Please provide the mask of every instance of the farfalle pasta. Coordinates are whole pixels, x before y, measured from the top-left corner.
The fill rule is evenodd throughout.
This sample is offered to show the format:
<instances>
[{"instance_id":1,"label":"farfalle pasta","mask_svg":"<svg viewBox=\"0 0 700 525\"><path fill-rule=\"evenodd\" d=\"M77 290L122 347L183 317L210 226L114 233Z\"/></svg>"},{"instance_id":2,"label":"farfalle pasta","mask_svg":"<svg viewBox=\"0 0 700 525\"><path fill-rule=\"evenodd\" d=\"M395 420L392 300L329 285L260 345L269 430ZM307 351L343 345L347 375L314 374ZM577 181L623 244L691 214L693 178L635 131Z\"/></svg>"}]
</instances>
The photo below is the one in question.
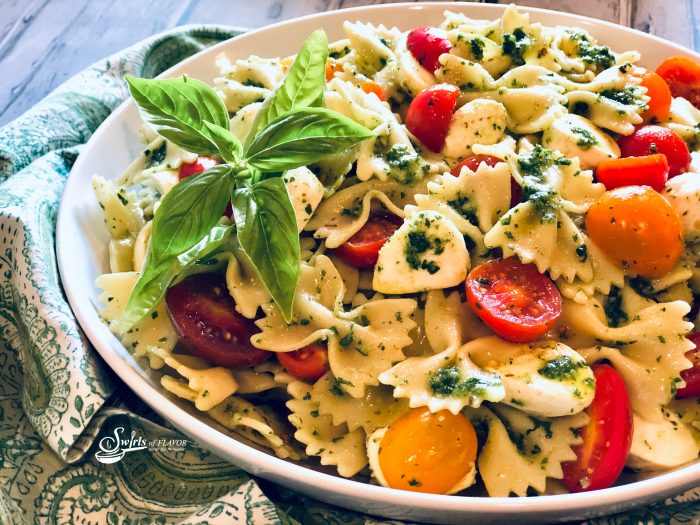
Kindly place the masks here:
<instances>
[{"instance_id":1,"label":"farfalle pasta","mask_svg":"<svg viewBox=\"0 0 700 525\"><path fill-rule=\"evenodd\" d=\"M375 483L398 489L455 494L481 483L489 496L547 494L550 480L562 480L570 490L592 490L613 482L621 469L662 470L698 459L700 423L688 370L694 367L691 307L700 290L700 219L699 108L680 96L662 108L635 51L613 51L581 28L544 26L511 5L497 20L476 20L448 10L439 26L408 30L356 21L343 24L346 38L329 44L323 32L313 32L299 52L286 57L218 57L213 88L193 79L128 81L144 121L144 150L115 183L97 175L92 185L109 233L109 272L97 278L103 319L138 359L156 372L165 391L211 417L218 424L282 458L333 466L342 477L370 476ZM627 144L644 124L689 153L679 160L661 141L634 155ZM631 443L631 451L603 451L617 472L602 472L579 451L608 446L592 440ZM610 435L587 431L612 414L627 414Z\"/></svg>"}]
</instances>

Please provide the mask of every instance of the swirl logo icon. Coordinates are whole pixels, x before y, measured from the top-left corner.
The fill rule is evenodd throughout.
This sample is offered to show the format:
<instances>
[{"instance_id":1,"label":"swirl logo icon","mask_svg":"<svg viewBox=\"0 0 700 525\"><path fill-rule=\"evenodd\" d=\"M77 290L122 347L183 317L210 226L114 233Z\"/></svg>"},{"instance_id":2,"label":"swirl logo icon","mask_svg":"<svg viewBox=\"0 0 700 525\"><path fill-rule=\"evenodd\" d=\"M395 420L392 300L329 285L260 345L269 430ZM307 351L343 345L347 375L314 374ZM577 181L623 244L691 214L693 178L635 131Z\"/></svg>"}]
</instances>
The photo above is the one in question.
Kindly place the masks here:
<instances>
[{"instance_id":1,"label":"swirl logo icon","mask_svg":"<svg viewBox=\"0 0 700 525\"><path fill-rule=\"evenodd\" d=\"M123 437L125 430L123 427L116 427L112 436L106 436L99 441L98 446L100 450L95 453L95 458L103 464L112 464L119 461L129 452L141 450L148 448L147 442L141 436L137 437L135 431L131 431L131 436L128 438Z\"/></svg>"}]
</instances>

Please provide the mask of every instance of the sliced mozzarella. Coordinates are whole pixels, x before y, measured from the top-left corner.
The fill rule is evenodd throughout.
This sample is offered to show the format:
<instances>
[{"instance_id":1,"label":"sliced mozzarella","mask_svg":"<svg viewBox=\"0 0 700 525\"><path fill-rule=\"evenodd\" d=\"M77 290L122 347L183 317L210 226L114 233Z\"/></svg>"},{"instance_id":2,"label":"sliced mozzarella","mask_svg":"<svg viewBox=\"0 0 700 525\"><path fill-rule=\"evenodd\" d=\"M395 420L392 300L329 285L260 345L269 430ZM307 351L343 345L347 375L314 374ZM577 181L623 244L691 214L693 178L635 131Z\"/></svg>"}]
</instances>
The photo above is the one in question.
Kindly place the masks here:
<instances>
[{"instance_id":1,"label":"sliced mozzarella","mask_svg":"<svg viewBox=\"0 0 700 525\"><path fill-rule=\"evenodd\" d=\"M234 135L243 143L245 141L255 119L259 111L262 106L262 102L258 102L249 104L240 109L230 121L230 132Z\"/></svg>"},{"instance_id":2,"label":"sliced mozzarella","mask_svg":"<svg viewBox=\"0 0 700 525\"><path fill-rule=\"evenodd\" d=\"M700 240L700 173L689 172L674 177L667 182L663 191L663 194L678 213L681 219L686 240L690 242L696 242Z\"/></svg>"},{"instance_id":3,"label":"sliced mozzarella","mask_svg":"<svg viewBox=\"0 0 700 525\"><path fill-rule=\"evenodd\" d=\"M441 153L446 156L454 158L461 158L471 155L471 149L474 144L489 145L499 142L505 133L507 115L505 106L499 102L485 99L477 99L467 103L457 110L452 117L446 138Z\"/></svg>"},{"instance_id":4,"label":"sliced mozzarella","mask_svg":"<svg viewBox=\"0 0 700 525\"><path fill-rule=\"evenodd\" d=\"M587 119L576 114L566 114L556 119L544 133L542 139L542 144L547 148L560 151L564 156L571 158L575 157L579 158L581 169L593 169L602 161L620 157L620 150L616 142L607 134Z\"/></svg>"},{"instance_id":5,"label":"sliced mozzarella","mask_svg":"<svg viewBox=\"0 0 700 525\"><path fill-rule=\"evenodd\" d=\"M389 427L384 427L378 429L368 436L366 445L369 465L373 475L380 484L385 487L389 487L381 469L379 461L379 452L381 448L381 442ZM477 471L476 466L473 462L471 468L466 475L444 494L453 494L465 489L474 484Z\"/></svg>"},{"instance_id":6,"label":"sliced mozzarella","mask_svg":"<svg viewBox=\"0 0 700 525\"><path fill-rule=\"evenodd\" d=\"M595 380L592 372L582 356L566 345L553 341L544 341L527 345L508 343L494 337L494 341L489 350L469 354L478 367L500 374L506 395L502 402L532 415L548 417L556 417L574 414L583 410L592 402L595 391Z\"/></svg>"},{"instance_id":7,"label":"sliced mozzarella","mask_svg":"<svg viewBox=\"0 0 700 525\"><path fill-rule=\"evenodd\" d=\"M460 284L465 280L470 264L469 255L462 235L453 223L442 214L432 211L418 211L411 214L380 250L374 274L373 283L374 290L387 294L411 293L435 289L441 289Z\"/></svg>"},{"instance_id":8,"label":"sliced mozzarella","mask_svg":"<svg viewBox=\"0 0 700 525\"><path fill-rule=\"evenodd\" d=\"M315 175L306 167L300 167L288 171L284 173L283 178L295 212L298 230L300 233L306 225L313 213L323 197L325 188Z\"/></svg>"},{"instance_id":9,"label":"sliced mozzarella","mask_svg":"<svg viewBox=\"0 0 700 525\"><path fill-rule=\"evenodd\" d=\"M696 459L700 450L691 430L672 413L664 411L664 419L660 422L649 422L634 413L633 435L632 444L626 465L637 470L656 470L673 468L684 464Z\"/></svg>"}]
</instances>

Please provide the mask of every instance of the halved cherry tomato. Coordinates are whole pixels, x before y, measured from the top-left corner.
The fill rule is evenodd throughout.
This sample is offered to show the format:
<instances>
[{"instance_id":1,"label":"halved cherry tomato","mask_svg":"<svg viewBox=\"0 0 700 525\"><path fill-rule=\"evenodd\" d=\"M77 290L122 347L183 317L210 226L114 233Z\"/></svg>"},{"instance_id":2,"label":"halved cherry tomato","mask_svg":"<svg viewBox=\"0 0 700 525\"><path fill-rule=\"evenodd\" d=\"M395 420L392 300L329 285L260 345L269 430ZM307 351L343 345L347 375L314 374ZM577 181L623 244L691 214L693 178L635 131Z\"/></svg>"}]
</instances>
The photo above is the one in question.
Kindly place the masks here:
<instances>
[{"instance_id":1,"label":"halved cherry tomato","mask_svg":"<svg viewBox=\"0 0 700 525\"><path fill-rule=\"evenodd\" d=\"M403 221L400 217L387 213L377 213L370 216L364 226L347 241L334 250L347 263L358 268L372 268L377 262L379 251L389 238L401 225Z\"/></svg>"},{"instance_id":2,"label":"halved cherry tomato","mask_svg":"<svg viewBox=\"0 0 700 525\"><path fill-rule=\"evenodd\" d=\"M302 380L315 381L325 374L329 369L328 354L327 347L324 345L313 343L296 351L288 352L279 352L276 354L280 363L289 373Z\"/></svg>"},{"instance_id":3,"label":"halved cherry tomato","mask_svg":"<svg viewBox=\"0 0 700 525\"><path fill-rule=\"evenodd\" d=\"M667 58L660 65L655 72L667 82L674 97L681 97L685 98L695 106L700 109L700 65L691 59L680 56Z\"/></svg>"},{"instance_id":4,"label":"halved cherry tomato","mask_svg":"<svg viewBox=\"0 0 700 525\"><path fill-rule=\"evenodd\" d=\"M606 255L611 261L643 277L660 277L672 269L680 258L684 248L682 225L679 215L664 197L648 186L626 186L606 192L589 208L585 222L587 233L593 241Z\"/></svg>"},{"instance_id":5,"label":"halved cherry tomato","mask_svg":"<svg viewBox=\"0 0 700 525\"><path fill-rule=\"evenodd\" d=\"M696 345L696 348L686 353L686 357L693 363L693 367L680 372L681 378L685 381L686 386L676 391L675 398L681 398L700 397L700 332L687 335L687 338Z\"/></svg>"},{"instance_id":6,"label":"halved cherry tomato","mask_svg":"<svg viewBox=\"0 0 700 525\"><path fill-rule=\"evenodd\" d=\"M585 410L589 418L588 424L579 431L583 442L572 449L577 455L577 460L563 463L564 482L571 491L578 492L597 490L610 487L619 476L626 462L632 442L633 428L632 410L626 386L620 375L611 366L604 364L596 364L591 367L595 376L596 384L594 400Z\"/></svg>"},{"instance_id":7,"label":"halved cherry tomato","mask_svg":"<svg viewBox=\"0 0 700 525\"><path fill-rule=\"evenodd\" d=\"M618 142L621 152L621 157L640 157L655 154L665 154L669 165L669 179L687 171L690 165L691 157L687 145L679 135L670 129L654 125L649 125L638 128L630 135L621 137Z\"/></svg>"},{"instance_id":8,"label":"halved cherry tomato","mask_svg":"<svg viewBox=\"0 0 700 525\"><path fill-rule=\"evenodd\" d=\"M410 104L406 117L406 128L431 151L438 152L442 149L460 90L457 86L446 84L437 84L426 89L417 95Z\"/></svg>"},{"instance_id":9,"label":"halved cherry tomato","mask_svg":"<svg viewBox=\"0 0 700 525\"><path fill-rule=\"evenodd\" d=\"M403 490L436 494L444 494L452 488L470 472L475 461L477 449L477 437L471 422L461 414L454 415L446 410L432 414L427 407L412 409L391 425L381 440L378 460L382 474L390 487Z\"/></svg>"},{"instance_id":10,"label":"halved cherry tomato","mask_svg":"<svg viewBox=\"0 0 700 525\"><path fill-rule=\"evenodd\" d=\"M195 174L203 172L219 164L218 160L207 157L199 157L194 163L182 163L179 170L179 179L181 180Z\"/></svg>"},{"instance_id":11,"label":"halved cherry tomato","mask_svg":"<svg viewBox=\"0 0 700 525\"><path fill-rule=\"evenodd\" d=\"M469 273L466 282L467 298L470 306L477 316L498 335L504 339L514 342L530 342L545 334L555 323L561 314L562 302L560 293L549 277L540 273L534 264L524 264L514 257L504 259L494 259L475 268Z\"/></svg>"},{"instance_id":12,"label":"halved cherry tomato","mask_svg":"<svg viewBox=\"0 0 700 525\"><path fill-rule=\"evenodd\" d=\"M648 185L657 191L661 192L668 178L669 167L665 154L655 154L642 157L633 157L614 159L601 162L596 169L596 177L598 181L604 184L607 190L630 185Z\"/></svg>"},{"instance_id":13,"label":"halved cherry tomato","mask_svg":"<svg viewBox=\"0 0 700 525\"><path fill-rule=\"evenodd\" d=\"M332 58L328 58L326 63L325 70L325 75L326 81L330 81L334 76L335 73L338 72L343 71L343 66L334 59Z\"/></svg>"},{"instance_id":14,"label":"halved cherry tomato","mask_svg":"<svg viewBox=\"0 0 700 525\"><path fill-rule=\"evenodd\" d=\"M483 161L488 167L493 167L504 160L497 157L488 155L477 154L463 160L451 170L451 174L456 177L458 177L461 171L462 167L466 167L475 173L479 166ZM510 206L511 208L522 202L522 189L511 176L511 199Z\"/></svg>"},{"instance_id":15,"label":"halved cherry tomato","mask_svg":"<svg viewBox=\"0 0 700 525\"><path fill-rule=\"evenodd\" d=\"M359 87L366 93L374 93L380 100L385 101L387 100L386 92L380 85L374 82L368 82L362 82Z\"/></svg>"},{"instance_id":16,"label":"halved cherry tomato","mask_svg":"<svg viewBox=\"0 0 700 525\"><path fill-rule=\"evenodd\" d=\"M183 344L196 355L218 365L233 367L242 367L255 365L265 361L271 357L272 353L252 346L249 338L258 331L253 321L242 316L235 309L235 303L228 291L224 277L218 274L199 274L189 277L168 289L166 296L166 304L171 321Z\"/></svg>"},{"instance_id":17,"label":"halved cherry tomato","mask_svg":"<svg viewBox=\"0 0 700 525\"><path fill-rule=\"evenodd\" d=\"M453 47L447 38L446 32L436 27L427 26L417 28L411 31L407 38L407 47L415 59L427 70L433 73L440 67L439 56L450 51Z\"/></svg>"},{"instance_id":18,"label":"halved cherry tomato","mask_svg":"<svg viewBox=\"0 0 700 525\"><path fill-rule=\"evenodd\" d=\"M664 122L669 116L672 99L671 91L666 81L653 71L637 66L631 74L641 79L641 86L647 89L646 95L650 97L648 104L649 108L641 115L645 123L653 122Z\"/></svg>"}]
</instances>

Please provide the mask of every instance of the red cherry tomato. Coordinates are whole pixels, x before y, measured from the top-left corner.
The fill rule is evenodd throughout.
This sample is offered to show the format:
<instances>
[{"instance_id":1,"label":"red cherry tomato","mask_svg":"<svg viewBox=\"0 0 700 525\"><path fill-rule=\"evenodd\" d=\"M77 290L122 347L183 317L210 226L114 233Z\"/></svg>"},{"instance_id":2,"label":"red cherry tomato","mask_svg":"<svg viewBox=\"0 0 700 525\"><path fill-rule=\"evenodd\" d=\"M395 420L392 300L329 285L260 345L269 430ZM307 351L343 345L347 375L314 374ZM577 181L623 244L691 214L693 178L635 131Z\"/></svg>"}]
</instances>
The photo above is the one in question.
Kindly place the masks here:
<instances>
[{"instance_id":1,"label":"red cherry tomato","mask_svg":"<svg viewBox=\"0 0 700 525\"><path fill-rule=\"evenodd\" d=\"M364 226L347 241L334 250L347 263L358 268L372 268L376 264L379 251L389 238L403 223L403 219L395 215L387 213L377 213L370 216Z\"/></svg>"},{"instance_id":2,"label":"red cherry tomato","mask_svg":"<svg viewBox=\"0 0 700 525\"><path fill-rule=\"evenodd\" d=\"M447 84L437 84L426 89L414 98L409 107L406 117L406 128L429 149L434 152L439 152L443 147L457 99L460 91L458 87Z\"/></svg>"},{"instance_id":3,"label":"red cherry tomato","mask_svg":"<svg viewBox=\"0 0 700 525\"><path fill-rule=\"evenodd\" d=\"M685 387L676 391L675 398L681 398L700 397L700 332L691 334L686 337L697 346L696 348L686 353L686 357L693 363L693 367L680 372L681 377L686 383Z\"/></svg>"},{"instance_id":4,"label":"red cherry tomato","mask_svg":"<svg viewBox=\"0 0 700 525\"><path fill-rule=\"evenodd\" d=\"M417 28L410 32L407 38L407 48L418 62L427 70L433 73L440 67L439 56L452 50L452 45L446 37L445 31L435 27L428 26Z\"/></svg>"},{"instance_id":5,"label":"red cherry tomato","mask_svg":"<svg viewBox=\"0 0 700 525\"><path fill-rule=\"evenodd\" d=\"M328 354L327 347L324 345L313 343L298 350L290 352L280 352L276 354L281 365L290 373L301 380L316 381L329 370Z\"/></svg>"},{"instance_id":6,"label":"red cherry tomato","mask_svg":"<svg viewBox=\"0 0 700 525\"><path fill-rule=\"evenodd\" d=\"M199 274L189 277L170 288L166 294L166 302L170 318L182 342L186 346L196 355L218 365L233 367L242 367L255 365L267 360L273 353L252 347L250 337L259 331L253 322L239 314L235 309L235 304L227 289L223 276L216 274Z\"/></svg>"},{"instance_id":7,"label":"red cherry tomato","mask_svg":"<svg viewBox=\"0 0 700 525\"><path fill-rule=\"evenodd\" d=\"M565 485L573 492L579 492L603 489L611 486L618 477L625 465L632 441L633 429L632 411L628 393L624 382L618 373L610 365L599 364L591 366L597 383L593 402L585 410L589 418L589 423L580 431L583 442L572 449L578 455L576 460L562 464Z\"/></svg>"},{"instance_id":8,"label":"red cherry tomato","mask_svg":"<svg viewBox=\"0 0 700 525\"><path fill-rule=\"evenodd\" d=\"M694 61L688 58L680 56L667 58L657 69L656 73L666 81L670 88L671 92L674 97L681 97L685 98L695 106L700 109L700 65Z\"/></svg>"},{"instance_id":9,"label":"red cherry tomato","mask_svg":"<svg viewBox=\"0 0 700 525\"><path fill-rule=\"evenodd\" d=\"M638 128L631 135L622 137L617 141L621 151L621 157L641 157L656 154L665 154L669 165L669 179L687 171L690 165L691 157L687 145L679 135L670 129L654 125L649 125Z\"/></svg>"},{"instance_id":10,"label":"red cherry tomato","mask_svg":"<svg viewBox=\"0 0 700 525\"><path fill-rule=\"evenodd\" d=\"M197 173L200 173L212 168L220 163L216 160L208 157L199 157L194 163L182 163L179 172L179 179L181 180Z\"/></svg>"},{"instance_id":11,"label":"red cherry tomato","mask_svg":"<svg viewBox=\"0 0 700 525\"><path fill-rule=\"evenodd\" d=\"M514 257L506 259L494 259L475 268L469 273L466 282L467 298L470 306L477 316L498 335L504 339L514 342L530 342L545 334L554 324L561 314L562 302L561 296L555 285L547 276L540 273L534 264L524 264Z\"/></svg>"},{"instance_id":12,"label":"red cherry tomato","mask_svg":"<svg viewBox=\"0 0 700 525\"><path fill-rule=\"evenodd\" d=\"M661 192L668 178L669 167L665 154L655 154L642 157L632 157L608 160L600 163L596 169L596 177L598 181L604 184L607 190L630 185L644 185L652 187L656 191Z\"/></svg>"},{"instance_id":13,"label":"red cherry tomato","mask_svg":"<svg viewBox=\"0 0 700 525\"><path fill-rule=\"evenodd\" d=\"M667 83L656 73L641 67L636 67L632 74L641 79L640 85L647 89L646 95L651 98L648 102L648 109L641 115L646 123L653 122L662 122L667 120L669 115L672 99L671 91Z\"/></svg>"},{"instance_id":14,"label":"red cherry tomato","mask_svg":"<svg viewBox=\"0 0 700 525\"><path fill-rule=\"evenodd\" d=\"M490 167L493 167L504 160L497 157L488 155L477 154L463 160L456 166L452 169L451 174L456 177L458 177L461 171L462 167L466 167L475 173L481 163L484 163ZM522 202L522 189L511 176L511 199L510 206L511 208Z\"/></svg>"}]
</instances>

